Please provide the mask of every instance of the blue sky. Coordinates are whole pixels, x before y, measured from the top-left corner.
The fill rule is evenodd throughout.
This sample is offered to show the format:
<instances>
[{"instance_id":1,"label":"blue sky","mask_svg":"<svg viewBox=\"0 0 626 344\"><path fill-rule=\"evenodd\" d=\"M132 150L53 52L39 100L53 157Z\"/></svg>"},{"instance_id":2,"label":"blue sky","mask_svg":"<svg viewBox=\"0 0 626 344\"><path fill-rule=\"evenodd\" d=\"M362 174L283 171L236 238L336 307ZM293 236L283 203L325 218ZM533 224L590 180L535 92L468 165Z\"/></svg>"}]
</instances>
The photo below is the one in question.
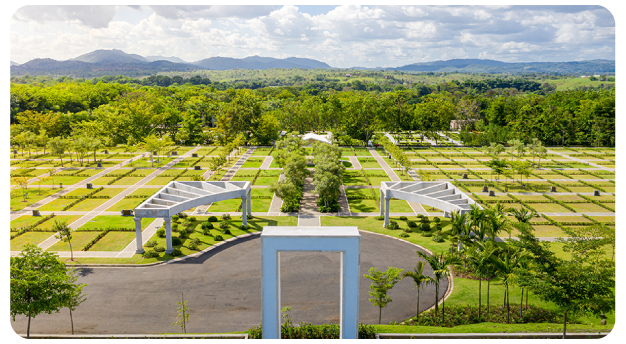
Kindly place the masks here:
<instances>
[{"instance_id":1,"label":"blue sky","mask_svg":"<svg viewBox=\"0 0 626 344\"><path fill-rule=\"evenodd\" d=\"M615 59L615 20L608 10L600 6L411 6L407 5L375 6L346 5L336 6L295 5L265 6L64 6L23 6L13 14L10 24L11 60L22 64L34 58L68 59L99 49L117 49L144 56L175 56L190 62L214 56L241 58L254 55L282 58L295 56L317 59L335 67L394 67L412 63L457 58L478 58L514 62L545 61L570 61L594 59Z\"/></svg>"}]
</instances>

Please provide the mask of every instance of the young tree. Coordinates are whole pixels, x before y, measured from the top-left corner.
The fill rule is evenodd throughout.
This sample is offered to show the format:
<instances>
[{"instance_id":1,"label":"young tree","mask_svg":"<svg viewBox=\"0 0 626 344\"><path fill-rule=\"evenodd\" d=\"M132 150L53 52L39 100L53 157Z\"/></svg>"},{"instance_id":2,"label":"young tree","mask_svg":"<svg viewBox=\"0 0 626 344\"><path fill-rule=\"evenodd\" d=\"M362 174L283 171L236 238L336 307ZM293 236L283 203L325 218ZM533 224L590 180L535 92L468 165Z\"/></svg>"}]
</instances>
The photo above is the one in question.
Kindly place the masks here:
<instances>
[{"instance_id":1,"label":"young tree","mask_svg":"<svg viewBox=\"0 0 626 344\"><path fill-rule=\"evenodd\" d=\"M407 277L411 278L413 281L415 289L417 289L417 298L416 315L416 319L419 315L419 297L420 287L433 283L433 279L429 276L423 274L424 262L418 261L413 271L406 271L402 273L401 278L403 279Z\"/></svg>"},{"instance_id":2,"label":"young tree","mask_svg":"<svg viewBox=\"0 0 626 344\"><path fill-rule=\"evenodd\" d=\"M63 160L62 160L69 145L68 141L60 137L54 137L49 141L50 149L53 155L58 155L61 160L61 165L63 168Z\"/></svg>"},{"instance_id":3,"label":"young tree","mask_svg":"<svg viewBox=\"0 0 626 344\"><path fill-rule=\"evenodd\" d=\"M370 294L371 298L369 298L370 302L375 306L379 307L379 324L381 324L382 308L386 307L393 300L386 294L401 278L400 274L404 271L402 269L391 267L384 271L380 271L376 268L373 267L369 269L370 275L363 275L372 281L370 288Z\"/></svg>"},{"instance_id":4,"label":"young tree","mask_svg":"<svg viewBox=\"0 0 626 344\"><path fill-rule=\"evenodd\" d=\"M45 169L44 177L45 176L46 180L49 179L52 181L52 189L54 189L54 174L56 170L54 167L53 167Z\"/></svg>"},{"instance_id":5,"label":"young tree","mask_svg":"<svg viewBox=\"0 0 626 344\"><path fill-rule=\"evenodd\" d=\"M588 314L599 315L615 309L615 296L613 290L615 286L614 268L603 266L598 269L594 266L574 261L570 262L560 260L553 271L549 272L540 267L532 270L519 270L520 280L532 290L536 296L542 300L555 303L563 313L563 340L566 336L566 327L568 314L574 315L579 314Z\"/></svg>"},{"instance_id":6,"label":"young tree","mask_svg":"<svg viewBox=\"0 0 626 344\"><path fill-rule=\"evenodd\" d=\"M27 196L28 178L24 176L14 176L16 177L11 177L11 184L15 184L18 188L22 190L23 202L27 202Z\"/></svg>"},{"instance_id":7,"label":"young tree","mask_svg":"<svg viewBox=\"0 0 626 344\"><path fill-rule=\"evenodd\" d=\"M177 320L171 325L179 327L180 326L183 333L186 333L186 325L189 320L189 313L188 315L189 308L187 305L187 300L184 300L184 297L182 291L181 293L181 302L177 302L178 308L178 313L176 318Z\"/></svg>"},{"instance_id":8,"label":"young tree","mask_svg":"<svg viewBox=\"0 0 626 344\"><path fill-rule=\"evenodd\" d=\"M86 300L86 295L82 294L82 288L76 288L70 292L68 298L66 306L69 310L70 315L71 323L72 334L74 334L73 318L73 311L75 311L78 306ZM68 269L68 273L73 281L77 280L76 271L73 269Z\"/></svg>"},{"instance_id":9,"label":"young tree","mask_svg":"<svg viewBox=\"0 0 626 344\"><path fill-rule=\"evenodd\" d=\"M438 313L439 289L440 281L445 277L450 276L449 268L453 265L457 265L461 263L458 257L442 253L438 255L428 255L425 253L420 251L416 251L417 255L426 261L431 267L433 271L433 278L435 286L435 315L439 314ZM444 320L445 322L445 313L443 313ZM444 305L442 303L442 308Z\"/></svg>"},{"instance_id":10,"label":"young tree","mask_svg":"<svg viewBox=\"0 0 626 344\"><path fill-rule=\"evenodd\" d=\"M55 237L64 242L68 242L70 248L71 256L70 262L73 261L73 253L71 241L72 237L72 233L73 231L65 220L61 222L56 220L52 228L56 232Z\"/></svg>"},{"instance_id":11,"label":"young tree","mask_svg":"<svg viewBox=\"0 0 626 344\"><path fill-rule=\"evenodd\" d=\"M28 317L27 338L29 338L31 319L42 313L58 312L63 308L68 306L76 296L80 294L85 284L76 284L77 277L67 273L66 265L58 260L55 254L47 252L31 244L27 244L17 257L11 257L10 264L10 314L14 322L16 314Z\"/></svg>"}]
</instances>

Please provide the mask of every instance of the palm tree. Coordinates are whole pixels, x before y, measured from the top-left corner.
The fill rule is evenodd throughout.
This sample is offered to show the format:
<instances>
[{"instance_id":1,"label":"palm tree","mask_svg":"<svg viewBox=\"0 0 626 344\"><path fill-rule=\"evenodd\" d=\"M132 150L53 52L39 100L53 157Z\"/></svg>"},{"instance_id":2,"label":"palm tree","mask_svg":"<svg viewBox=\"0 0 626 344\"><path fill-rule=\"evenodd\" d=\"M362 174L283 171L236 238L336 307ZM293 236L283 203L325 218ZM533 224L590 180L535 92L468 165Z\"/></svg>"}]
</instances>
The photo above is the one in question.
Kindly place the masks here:
<instances>
[{"instance_id":1,"label":"palm tree","mask_svg":"<svg viewBox=\"0 0 626 344\"><path fill-rule=\"evenodd\" d=\"M523 223L529 223L529 222L532 218L536 216L536 212L532 211L529 212L527 209L523 208L517 209L513 208L509 208L509 212L515 217L518 222Z\"/></svg>"},{"instance_id":2,"label":"palm tree","mask_svg":"<svg viewBox=\"0 0 626 344\"><path fill-rule=\"evenodd\" d=\"M511 322L510 321L509 288L509 286L514 284L516 281L515 269L524 266L528 254L522 250L521 247L513 246L512 242L508 241L507 244L507 252L504 256L503 259L497 255L491 255L489 259L492 263L497 273L502 280L505 289L504 304L507 308L507 323Z\"/></svg>"},{"instance_id":3,"label":"palm tree","mask_svg":"<svg viewBox=\"0 0 626 344\"><path fill-rule=\"evenodd\" d=\"M423 270L425 265L423 261L418 261L413 271L406 270L401 276L402 279L409 277L413 280L414 285L417 290L417 299L416 316L416 320L419 315L419 292L421 287L431 283L433 283L433 279L429 276L423 274Z\"/></svg>"},{"instance_id":4,"label":"palm tree","mask_svg":"<svg viewBox=\"0 0 626 344\"><path fill-rule=\"evenodd\" d=\"M462 241L469 235L470 229L468 223L468 213L460 214L456 211L450 213L451 219L451 231L450 229L451 234L457 241L457 251L462 251Z\"/></svg>"},{"instance_id":5,"label":"palm tree","mask_svg":"<svg viewBox=\"0 0 626 344\"><path fill-rule=\"evenodd\" d=\"M440 281L445 277L449 276L450 272L449 268L453 265L460 265L461 261L458 257L448 254L442 253L438 255L428 255L420 251L416 251L418 255L429 263L433 271L433 278L435 285L435 299L435 315L439 314L438 313L438 307L439 285ZM442 299L442 318L445 322L445 301L446 300Z\"/></svg>"},{"instance_id":6,"label":"palm tree","mask_svg":"<svg viewBox=\"0 0 626 344\"><path fill-rule=\"evenodd\" d=\"M479 278L479 311L478 316L480 320L481 317L482 296L481 287L483 277L488 277L488 270L490 262L490 258L497 249L494 241L489 241L485 242L476 242L466 253L467 260L477 273Z\"/></svg>"},{"instance_id":7,"label":"palm tree","mask_svg":"<svg viewBox=\"0 0 626 344\"><path fill-rule=\"evenodd\" d=\"M509 221L500 210L501 209L496 209L492 208L487 214L487 221L489 229L488 229L493 241L500 232L505 231L509 232Z\"/></svg>"}]
</instances>

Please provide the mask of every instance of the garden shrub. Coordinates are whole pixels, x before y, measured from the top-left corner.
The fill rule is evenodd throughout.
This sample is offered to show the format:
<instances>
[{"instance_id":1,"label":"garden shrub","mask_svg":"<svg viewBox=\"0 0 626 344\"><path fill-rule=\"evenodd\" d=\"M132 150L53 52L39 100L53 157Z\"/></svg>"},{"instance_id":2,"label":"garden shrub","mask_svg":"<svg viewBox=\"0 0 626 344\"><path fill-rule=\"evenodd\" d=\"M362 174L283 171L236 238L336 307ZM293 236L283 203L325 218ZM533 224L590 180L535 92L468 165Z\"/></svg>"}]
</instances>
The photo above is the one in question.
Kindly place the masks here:
<instances>
[{"instance_id":1,"label":"garden shrub","mask_svg":"<svg viewBox=\"0 0 626 344\"><path fill-rule=\"evenodd\" d=\"M250 220L254 217L252 215L248 214L247 216L246 214L246 218L249 220Z\"/></svg>"},{"instance_id":2,"label":"garden shrub","mask_svg":"<svg viewBox=\"0 0 626 344\"><path fill-rule=\"evenodd\" d=\"M193 222L197 221L196 220L196 217L192 216L193 217L189 217L188 220L188 221Z\"/></svg>"},{"instance_id":3,"label":"garden shrub","mask_svg":"<svg viewBox=\"0 0 626 344\"><path fill-rule=\"evenodd\" d=\"M221 218L223 220L230 220L231 218L230 214L226 213L222 215Z\"/></svg>"},{"instance_id":4,"label":"garden shrub","mask_svg":"<svg viewBox=\"0 0 626 344\"><path fill-rule=\"evenodd\" d=\"M171 225L171 229L173 232L177 232L179 231L178 227L179 229L178 223L174 223Z\"/></svg>"},{"instance_id":5,"label":"garden shrub","mask_svg":"<svg viewBox=\"0 0 626 344\"><path fill-rule=\"evenodd\" d=\"M215 234L214 239L216 242L221 241L223 241L224 240L222 236L220 235L216 235Z\"/></svg>"},{"instance_id":6,"label":"garden shrub","mask_svg":"<svg viewBox=\"0 0 626 344\"><path fill-rule=\"evenodd\" d=\"M172 221L174 222L178 222L179 221L179 217L177 215L173 215L172 217Z\"/></svg>"},{"instance_id":7,"label":"garden shrub","mask_svg":"<svg viewBox=\"0 0 626 344\"><path fill-rule=\"evenodd\" d=\"M393 220L392 220L389 222L388 229L395 230L400 228L397 222Z\"/></svg>"},{"instance_id":8,"label":"garden shrub","mask_svg":"<svg viewBox=\"0 0 626 344\"><path fill-rule=\"evenodd\" d=\"M296 326L290 323L281 325L281 339L339 339L340 326L337 324L332 324L312 325L311 323L301 322ZM358 334L358 339L376 339L376 333L373 326L359 323ZM250 327L248 330L248 339L262 339L262 325Z\"/></svg>"},{"instance_id":9,"label":"garden shrub","mask_svg":"<svg viewBox=\"0 0 626 344\"><path fill-rule=\"evenodd\" d=\"M431 237L433 234L429 232L423 232L421 235L421 236L426 237Z\"/></svg>"},{"instance_id":10,"label":"garden shrub","mask_svg":"<svg viewBox=\"0 0 626 344\"><path fill-rule=\"evenodd\" d=\"M425 216L423 216L420 218L420 222L423 224L424 223L429 224L430 222L429 218Z\"/></svg>"},{"instance_id":11,"label":"garden shrub","mask_svg":"<svg viewBox=\"0 0 626 344\"><path fill-rule=\"evenodd\" d=\"M203 228L202 230L202 234L207 236L211 236L211 233L209 228Z\"/></svg>"},{"instance_id":12,"label":"garden shrub","mask_svg":"<svg viewBox=\"0 0 626 344\"><path fill-rule=\"evenodd\" d=\"M183 212L176 214L179 218L183 219L189 216L185 213L181 213Z\"/></svg>"},{"instance_id":13,"label":"garden shrub","mask_svg":"<svg viewBox=\"0 0 626 344\"><path fill-rule=\"evenodd\" d=\"M231 235L231 233L230 229L227 228L222 230L222 234L227 235Z\"/></svg>"},{"instance_id":14,"label":"garden shrub","mask_svg":"<svg viewBox=\"0 0 626 344\"><path fill-rule=\"evenodd\" d=\"M184 229L179 230L179 236L180 238L184 238L188 236L189 233L187 229L183 228Z\"/></svg>"},{"instance_id":15,"label":"garden shrub","mask_svg":"<svg viewBox=\"0 0 626 344\"><path fill-rule=\"evenodd\" d=\"M172 252L169 254L172 256L180 256L182 255L182 251L178 248L174 248Z\"/></svg>"},{"instance_id":16,"label":"garden shrub","mask_svg":"<svg viewBox=\"0 0 626 344\"><path fill-rule=\"evenodd\" d=\"M207 220L209 222L217 222L218 220L216 216L209 216Z\"/></svg>"},{"instance_id":17,"label":"garden shrub","mask_svg":"<svg viewBox=\"0 0 626 344\"><path fill-rule=\"evenodd\" d=\"M399 219L402 220L406 221L407 219L407 217L405 216L400 216Z\"/></svg>"},{"instance_id":18,"label":"garden shrub","mask_svg":"<svg viewBox=\"0 0 626 344\"><path fill-rule=\"evenodd\" d=\"M409 234L405 232L404 232L400 234L399 233L399 237L404 238L409 237Z\"/></svg>"},{"instance_id":19,"label":"garden shrub","mask_svg":"<svg viewBox=\"0 0 626 344\"><path fill-rule=\"evenodd\" d=\"M417 218L421 220L421 219L425 217L423 214L419 214L418 213Z\"/></svg>"},{"instance_id":20,"label":"garden shrub","mask_svg":"<svg viewBox=\"0 0 626 344\"><path fill-rule=\"evenodd\" d=\"M446 315L444 324L441 314L435 315L434 309L429 311L422 312L417 319L412 318L417 326L441 326L450 327L480 323L485 321L486 308L484 304L480 320L478 317L478 307L466 305L452 305L445 308ZM557 323L562 321L562 314L557 310L546 310L529 304L527 309L524 309L522 316L520 318L519 309L519 304L510 303L510 323ZM507 313L507 308L501 305L489 306L489 322L498 323L506 323ZM572 318L572 322L576 322ZM570 321L568 316L568 322Z\"/></svg>"},{"instance_id":21,"label":"garden shrub","mask_svg":"<svg viewBox=\"0 0 626 344\"><path fill-rule=\"evenodd\" d=\"M443 237L439 235L434 235L432 239L435 242L440 243L444 241Z\"/></svg>"},{"instance_id":22,"label":"garden shrub","mask_svg":"<svg viewBox=\"0 0 626 344\"><path fill-rule=\"evenodd\" d=\"M172 245L179 245L183 242L182 241L179 237L172 237Z\"/></svg>"},{"instance_id":23,"label":"garden shrub","mask_svg":"<svg viewBox=\"0 0 626 344\"><path fill-rule=\"evenodd\" d=\"M166 250L165 247L158 245L160 246L155 246L153 250L157 252L164 252Z\"/></svg>"},{"instance_id":24,"label":"garden shrub","mask_svg":"<svg viewBox=\"0 0 626 344\"><path fill-rule=\"evenodd\" d=\"M161 238L164 238L166 236L165 229L161 228L160 228L156 231L156 235Z\"/></svg>"},{"instance_id":25,"label":"garden shrub","mask_svg":"<svg viewBox=\"0 0 626 344\"><path fill-rule=\"evenodd\" d=\"M159 257L159 253L153 250L147 250L149 251L145 251L142 255L142 257L147 259L148 258L154 258Z\"/></svg>"},{"instance_id":26,"label":"garden shrub","mask_svg":"<svg viewBox=\"0 0 626 344\"><path fill-rule=\"evenodd\" d=\"M438 217L434 217L433 221L436 223L440 223L441 221L442 220Z\"/></svg>"},{"instance_id":27,"label":"garden shrub","mask_svg":"<svg viewBox=\"0 0 626 344\"><path fill-rule=\"evenodd\" d=\"M191 239L188 245L188 248L192 250L198 250L199 247L201 243L199 239L197 238Z\"/></svg>"},{"instance_id":28,"label":"garden shrub","mask_svg":"<svg viewBox=\"0 0 626 344\"><path fill-rule=\"evenodd\" d=\"M243 230L247 230L251 227L249 225L245 225L241 224L243 225L239 226L239 229Z\"/></svg>"},{"instance_id":29,"label":"garden shrub","mask_svg":"<svg viewBox=\"0 0 626 344\"><path fill-rule=\"evenodd\" d=\"M427 223L421 223L420 228L423 231L429 231L430 229L430 225Z\"/></svg>"},{"instance_id":30,"label":"garden shrub","mask_svg":"<svg viewBox=\"0 0 626 344\"><path fill-rule=\"evenodd\" d=\"M407 224L409 228L416 228L417 226L417 224L413 221L408 221Z\"/></svg>"},{"instance_id":31,"label":"garden shrub","mask_svg":"<svg viewBox=\"0 0 626 344\"><path fill-rule=\"evenodd\" d=\"M406 228L402 230L406 233L410 233L413 231L409 228Z\"/></svg>"},{"instance_id":32,"label":"garden shrub","mask_svg":"<svg viewBox=\"0 0 626 344\"><path fill-rule=\"evenodd\" d=\"M375 219L381 221L379 220L384 220L384 216L378 216L376 217L375 218Z\"/></svg>"},{"instance_id":33,"label":"garden shrub","mask_svg":"<svg viewBox=\"0 0 626 344\"><path fill-rule=\"evenodd\" d=\"M219 227L221 229L227 229L229 226L230 225L226 222L220 222Z\"/></svg>"},{"instance_id":34,"label":"garden shrub","mask_svg":"<svg viewBox=\"0 0 626 344\"><path fill-rule=\"evenodd\" d=\"M201 227L204 231L205 229L209 230L207 229L212 229L214 228L213 224L209 222L204 222L206 223L202 223Z\"/></svg>"},{"instance_id":35,"label":"garden shrub","mask_svg":"<svg viewBox=\"0 0 626 344\"><path fill-rule=\"evenodd\" d=\"M149 242L148 240L144 246L147 247L153 247L157 245L157 241L155 240L149 240Z\"/></svg>"}]
</instances>

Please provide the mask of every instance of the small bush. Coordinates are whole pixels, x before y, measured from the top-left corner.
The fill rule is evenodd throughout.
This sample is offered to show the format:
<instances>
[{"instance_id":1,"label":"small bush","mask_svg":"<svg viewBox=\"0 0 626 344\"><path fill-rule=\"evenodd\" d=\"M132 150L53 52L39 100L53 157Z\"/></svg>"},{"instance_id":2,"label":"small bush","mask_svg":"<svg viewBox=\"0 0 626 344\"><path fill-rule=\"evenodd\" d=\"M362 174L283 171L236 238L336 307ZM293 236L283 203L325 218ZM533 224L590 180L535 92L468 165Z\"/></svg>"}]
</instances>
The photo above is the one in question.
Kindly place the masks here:
<instances>
[{"instance_id":1,"label":"small bush","mask_svg":"<svg viewBox=\"0 0 626 344\"><path fill-rule=\"evenodd\" d=\"M230 225L226 222L220 222L219 227L221 229L227 229L229 226Z\"/></svg>"},{"instance_id":2,"label":"small bush","mask_svg":"<svg viewBox=\"0 0 626 344\"><path fill-rule=\"evenodd\" d=\"M408 228L406 228L402 230L406 233L412 233L412 229Z\"/></svg>"},{"instance_id":3,"label":"small bush","mask_svg":"<svg viewBox=\"0 0 626 344\"><path fill-rule=\"evenodd\" d=\"M402 220L406 221L407 219L407 217L405 216L400 216L399 219Z\"/></svg>"},{"instance_id":4,"label":"small bush","mask_svg":"<svg viewBox=\"0 0 626 344\"><path fill-rule=\"evenodd\" d=\"M179 230L179 225L177 223L173 223L171 226L171 230L174 232L178 232Z\"/></svg>"},{"instance_id":5,"label":"small bush","mask_svg":"<svg viewBox=\"0 0 626 344\"><path fill-rule=\"evenodd\" d=\"M221 218L223 220L230 220L231 218L230 214L226 213L222 215Z\"/></svg>"},{"instance_id":6,"label":"small bush","mask_svg":"<svg viewBox=\"0 0 626 344\"><path fill-rule=\"evenodd\" d=\"M154 258L159 257L159 253L154 250L147 250L149 251L145 251L142 255L142 257L147 259L150 258Z\"/></svg>"},{"instance_id":7,"label":"small bush","mask_svg":"<svg viewBox=\"0 0 626 344\"><path fill-rule=\"evenodd\" d=\"M172 256L180 256L182 255L182 251L178 248L174 248L172 252L169 254Z\"/></svg>"},{"instance_id":8,"label":"small bush","mask_svg":"<svg viewBox=\"0 0 626 344\"><path fill-rule=\"evenodd\" d=\"M187 229L183 228L184 229L179 230L179 236L180 238L184 238L188 236L189 233Z\"/></svg>"},{"instance_id":9,"label":"small bush","mask_svg":"<svg viewBox=\"0 0 626 344\"><path fill-rule=\"evenodd\" d=\"M213 224L209 222L204 222L206 223L202 223L201 227L203 230L208 229L212 229L214 228Z\"/></svg>"},{"instance_id":10,"label":"small bush","mask_svg":"<svg viewBox=\"0 0 626 344\"><path fill-rule=\"evenodd\" d=\"M241 224L243 225L239 226L239 229L243 230L247 230L251 227L249 225L245 225Z\"/></svg>"},{"instance_id":11,"label":"small bush","mask_svg":"<svg viewBox=\"0 0 626 344\"><path fill-rule=\"evenodd\" d=\"M206 228L203 228L202 230L202 234L207 236L211 236L211 234L210 229Z\"/></svg>"},{"instance_id":12,"label":"small bush","mask_svg":"<svg viewBox=\"0 0 626 344\"><path fill-rule=\"evenodd\" d=\"M161 238L164 238L166 236L165 231L165 229L161 228L160 228L156 231L156 235Z\"/></svg>"},{"instance_id":13,"label":"small bush","mask_svg":"<svg viewBox=\"0 0 626 344\"><path fill-rule=\"evenodd\" d=\"M177 215L173 215L175 216L172 216L172 220L173 222L177 222L179 221L179 217Z\"/></svg>"},{"instance_id":14,"label":"small bush","mask_svg":"<svg viewBox=\"0 0 626 344\"><path fill-rule=\"evenodd\" d=\"M426 237L432 237L433 234L429 232L423 232L421 235L421 236Z\"/></svg>"},{"instance_id":15,"label":"small bush","mask_svg":"<svg viewBox=\"0 0 626 344\"><path fill-rule=\"evenodd\" d=\"M375 219L381 221L379 220L384 220L384 216L378 216L376 217L375 218Z\"/></svg>"},{"instance_id":16,"label":"small bush","mask_svg":"<svg viewBox=\"0 0 626 344\"><path fill-rule=\"evenodd\" d=\"M395 230L400 228L397 222L393 220L392 220L389 222L388 229Z\"/></svg>"},{"instance_id":17,"label":"small bush","mask_svg":"<svg viewBox=\"0 0 626 344\"><path fill-rule=\"evenodd\" d=\"M172 237L172 245L180 245L182 244L182 240L178 237Z\"/></svg>"},{"instance_id":18,"label":"small bush","mask_svg":"<svg viewBox=\"0 0 626 344\"><path fill-rule=\"evenodd\" d=\"M157 245L157 244L156 240L149 240L149 242L148 240L144 246L147 247L153 247Z\"/></svg>"},{"instance_id":19,"label":"small bush","mask_svg":"<svg viewBox=\"0 0 626 344\"><path fill-rule=\"evenodd\" d=\"M423 215L420 219L420 221L423 225L423 223L429 224L430 222L429 218L424 216Z\"/></svg>"},{"instance_id":20,"label":"small bush","mask_svg":"<svg viewBox=\"0 0 626 344\"><path fill-rule=\"evenodd\" d=\"M160 246L155 246L154 249L154 251L159 252L164 252L166 250L165 247L158 245Z\"/></svg>"},{"instance_id":21,"label":"small bush","mask_svg":"<svg viewBox=\"0 0 626 344\"><path fill-rule=\"evenodd\" d=\"M222 236L220 235L216 235L215 234L214 239L216 242L221 241L223 241L224 240Z\"/></svg>"},{"instance_id":22,"label":"small bush","mask_svg":"<svg viewBox=\"0 0 626 344\"><path fill-rule=\"evenodd\" d=\"M443 237L439 235L434 235L432 239L435 242L440 243L444 241Z\"/></svg>"},{"instance_id":23,"label":"small bush","mask_svg":"<svg viewBox=\"0 0 626 344\"><path fill-rule=\"evenodd\" d=\"M434 217L433 221L436 223L440 223L441 221L442 220L438 217Z\"/></svg>"},{"instance_id":24,"label":"small bush","mask_svg":"<svg viewBox=\"0 0 626 344\"><path fill-rule=\"evenodd\" d=\"M416 228L417 226L417 224L413 221L408 221L407 224L409 228Z\"/></svg>"},{"instance_id":25,"label":"small bush","mask_svg":"<svg viewBox=\"0 0 626 344\"><path fill-rule=\"evenodd\" d=\"M201 244L200 240L197 238L195 238L191 240L188 245L188 248L192 250L198 250L198 249Z\"/></svg>"},{"instance_id":26,"label":"small bush","mask_svg":"<svg viewBox=\"0 0 626 344\"><path fill-rule=\"evenodd\" d=\"M216 216L209 216L207 220L209 222L217 222L218 220Z\"/></svg>"},{"instance_id":27,"label":"small bush","mask_svg":"<svg viewBox=\"0 0 626 344\"><path fill-rule=\"evenodd\" d=\"M417 218L421 220L421 219L425 217L423 214L419 214L418 213Z\"/></svg>"},{"instance_id":28,"label":"small bush","mask_svg":"<svg viewBox=\"0 0 626 344\"><path fill-rule=\"evenodd\" d=\"M196 220L196 217L192 216L193 217L189 217L188 220L188 221L193 222L197 221Z\"/></svg>"},{"instance_id":29,"label":"small bush","mask_svg":"<svg viewBox=\"0 0 626 344\"><path fill-rule=\"evenodd\" d=\"M248 214L247 216L246 214L246 218L249 220L253 218L253 216Z\"/></svg>"},{"instance_id":30,"label":"small bush","mask_svg":"<svg viewBox=\"0 0 626 344\"><path fill-rule=\"evenodd\" d=\"M181 213L183 212L176 214L179 218L183 219L189 216L185 213Z\"/></svg>"},{"instance_id":31,"label":"small bush","mask_svg":"<svg viewBox=\"0 0 626 344\"><path fill-rule=\"evenodd\" d=\"M231 233L230 229L227 228L222 230L222 234L227 235L231 235Z\"/></svg>"},{"instance_id":32,"label":"small bush","mask_svg":"<svg viewBox=\"0 0 626 344\"><path fill-rule=\"evenodd\" d=\"M404 232L400 234L399 237L404 238L409 237L409 234L405 232Z\"/></svg>"}]
</instances>

